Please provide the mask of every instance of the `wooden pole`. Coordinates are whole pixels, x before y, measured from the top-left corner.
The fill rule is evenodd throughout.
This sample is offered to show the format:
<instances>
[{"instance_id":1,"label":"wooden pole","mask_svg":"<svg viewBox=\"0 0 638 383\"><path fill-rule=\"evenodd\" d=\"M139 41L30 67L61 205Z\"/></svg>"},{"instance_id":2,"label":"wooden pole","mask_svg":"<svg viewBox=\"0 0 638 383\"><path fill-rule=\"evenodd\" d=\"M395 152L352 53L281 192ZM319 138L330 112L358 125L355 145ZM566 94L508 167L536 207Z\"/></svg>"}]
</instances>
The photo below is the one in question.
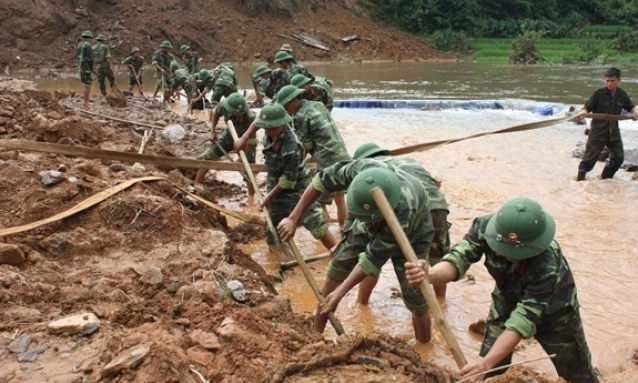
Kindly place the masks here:
<instances>
[{"instance_id":1,"label":"wooden pole","mask_svg":"<svg viewBox=\"0 0 638 383\"><path fill-rule=\"evenodd\" d=\"M464 367L467 363L466 359L453 333L451 328L447 322L435 296L434 292L427 279L418 286L432 312L438 327L445 339L459 368ZM398 243L405 257L409 262L416 263L418 259L410 243L384 193L381 188L375 187L370 191L388 226Z\"/></svg>"},{"instance_id":2,"label":"wooden pole","mask_svg":"<svg viewBox=\"0 0 638 383\"><path fill-rule=\"evenodd\" d=\"M314 256L305 258L304 261L306 264L309 263L314 262L325 259L331 257L331 253L324 253ZM298 266L298 263L295 259L295 261L283 262L280 264L281 270L285 271L293 267Z\"/></svg>"},{"instance_id":3,"label":"wooden pole","mask_svg":"<svg viewBox=\"0 0 638 383\"><path fill-rule=\"evenodd\" d=\"M134 71L135 78L138 88L140 92L140 95L144 96L144 94L140 83L138 77L141 72L141 69L140 72L136 72L134 68L133 69L133 73Z\"/></svg>"},{"instance_id":4,"label":"wooden pole","mask_svg":"<svg viewBox=\"0 0 638 383\"><path fill-rule=\"evenodd\" d=\"M497 367L480 373L469 376L458 381L455 383L461 383L484 374L486 374L508 368L514 366L535 362L540 360L556 358L556 354L552 354L545 356L541 357L530 360L527 360L510 364Z\"/></svg>"}]
</instances>

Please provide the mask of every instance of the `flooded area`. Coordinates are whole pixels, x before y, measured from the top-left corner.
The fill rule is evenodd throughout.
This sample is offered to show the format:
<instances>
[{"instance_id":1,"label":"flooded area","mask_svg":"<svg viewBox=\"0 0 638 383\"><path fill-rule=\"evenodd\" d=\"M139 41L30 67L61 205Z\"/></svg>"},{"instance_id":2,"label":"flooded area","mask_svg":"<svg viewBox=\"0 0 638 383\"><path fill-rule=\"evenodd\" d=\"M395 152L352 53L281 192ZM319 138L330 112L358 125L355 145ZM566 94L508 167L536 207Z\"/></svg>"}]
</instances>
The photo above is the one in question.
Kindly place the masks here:
<instances>
[{"instance_id":1,"label":"flooded area","mask_svg":"<svg viewBox=\"0 0 638 383\"><path fill-rule=\"evenodd\" d=\"M628 348L638 346L638 300L634 297L638 287L638 224L638 182L631 180L632 174L621 170L612 181L597 179L604 164L599 162L585 182L575 182L578 162L571 154L577 143L586 141L582 125L563 123L545 129L484 137L438 147L432 150L412 154L431 174L442 180L442 188L449 202L452 244L461 239L475 217L494 212L508 199L523 195L537 200L556 220L558 240L574 272L586 334L595 364L605 376L623 371ZM582 105L594 89L604 86L604 67L517 67L451 62L447 63L373 63L346 65L317 64L307 66L312 73L332 79L335 84L335 99L358 98L401 99L454 99L463 100L510 99L557 103L563 105ZM522 110L454 110L428 111L397 109L336 109L332 113L351 154L361 143L373 141L389 149L420 143L464 136L548 118ZM406 339L413 339L410 315L397 293L399 289L391 266L387 264L368 306L356 305L356 289L345 297L336 313L348 332L368 333L379 331ZM476 264L468 272L475 278L450 284L446 299L439 300L469 362L477 359L481 337L468 331L468 326L487 315L493 283L482 264ZM277 287L279 292L290 295L297 312L313 312L316 306L315 300L300 271L291 270ZM423 358L454 368L454 363L441 334L435 329L432 343L414 345ZM278 261L267 249L263 239L241 247L269 272L279 269ZM80 89L77 78L64 76L56 79L41 78L34 80L44 89ZM299 229L295 238L306 256L326 252L304 229ZM624 68L621 86L634 100L638 100L638 68ZM638 148L638 122L622 121L620 125L626 149ZM543 356L543 351L535 342L524 341L516 352L515 361ZM248 80L254 66L239 66L237 70L241 88L249 89ZM318 283L322 282L327 261L310 264ZM252 201L222 201L258 214ZM148 69L144 74L144 91L152 93L154 82ZM554 374L549 360L531 364L536 369ZM224 174L225 179L243 185L238 174ZM119 74L120 89L125 89L126 75ZM174 105L174 111L184 111L183 100ZM331 230L337 235L337 224L332 224Z\"/></svg>"}]
</instances>

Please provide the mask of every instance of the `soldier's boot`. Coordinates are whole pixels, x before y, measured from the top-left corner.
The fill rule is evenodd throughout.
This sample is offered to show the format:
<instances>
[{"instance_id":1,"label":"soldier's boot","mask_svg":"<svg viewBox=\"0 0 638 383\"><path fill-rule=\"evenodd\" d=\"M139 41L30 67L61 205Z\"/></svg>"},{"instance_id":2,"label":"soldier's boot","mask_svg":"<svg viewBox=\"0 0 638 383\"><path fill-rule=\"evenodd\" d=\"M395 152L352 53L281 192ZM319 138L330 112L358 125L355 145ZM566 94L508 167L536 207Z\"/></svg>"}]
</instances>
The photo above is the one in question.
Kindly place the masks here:
<instances>
[{"instance_id":1,"label":"soldier's boot","mask_svg":"<svg viewBox=\"0 0 638 383\"><path fill-rule=\"evenodd\" d=\"M415 337L418 342L422 343L426 343L430 342L431 338L431 320L430 315L431 314L427 313L423 315L412 314L412 321L415 333Z\"/></svg>"},{"instance_id":2,"label":"soldier's boot","mask_svg":"<svg viewBox=\"0 0 638 383\"><path fill-rule=\"evenodd\" d=\"M579 168L576 180L579 181L584 181L586 176L587 171L581 170Z\"/></svg>"},{"instance_id":3,"label":"soldier's boot","mask_svg":"<svg viewBox=\"0 0 638 383\"><path fill-rule=\"evenodd\" d=\"M601 178L604 179L612 179L614 176L615 175L616 171L611 169L606 166L603 170L601 174Z\"/></svg>"}]
</instances>

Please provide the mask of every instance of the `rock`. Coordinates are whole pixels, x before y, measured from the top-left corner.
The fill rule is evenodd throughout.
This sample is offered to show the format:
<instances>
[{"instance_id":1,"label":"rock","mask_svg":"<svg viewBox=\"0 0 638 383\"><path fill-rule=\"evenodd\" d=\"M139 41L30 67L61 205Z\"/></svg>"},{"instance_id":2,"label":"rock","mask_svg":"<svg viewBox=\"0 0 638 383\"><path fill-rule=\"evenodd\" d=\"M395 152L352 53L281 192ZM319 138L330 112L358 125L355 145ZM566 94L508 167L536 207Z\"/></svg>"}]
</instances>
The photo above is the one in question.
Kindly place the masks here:
<instances>
[{"instance_id":1,"label":"rock","mask_svg":"<svg viewBox=\"0 0 638 383\"><path fill-rule=\"evenodd\" d=\"M4 117L11 118L13 116L13 112L8 110L2 109L0 109L0 117Z\"/></svg>"},{"instance_id":2,"label":"rock","mask_svg":"<svg viewBox=\"0 0 638 383\"><path fill-rule=\"evenodd\" d=\"M73 249L73 245L67 238L67 234L58 233L54 233L40 242L39 245L41 248L50 253L57 256L62 256L66 255Z\"/></svg>"},{"instance_id":3,"label":"rock","mask_svg":"<svg viewBox=\"0 0 638 383\"><path fill-rule=\"evenodd\" d=\"M236 280L232 280L228 282L227 281L227 286L231 293L234 299L238 301L239 302L244 302L247 300L246 295L247 293L245 288L243 284L240 282Z\"/></svg>"},{"instance_id":4,"label":"rock","mask_svg":"<svg viewBox=\"0 0 638 383\"><path fill-rule=\"evenodd\" d=\"M59 89L54 91L54 97L59 100L61 99L65 99L71 97L72 97L75 95L75 91L71 90L63 90Z\"/></svg>"},{"instance_id":5,"label":"rock","mask_svg":"<svg viewBox=\"0 0 638 383\"><path fill-rule=\"evenodd\" d=\"M169 282L167 286L167 291L172 294L177 292L184 284L186 283L174 278L172 278Z\"/></svg>"},{"instance_id":6,"label":"rock","mask_svg":"<svg viewBox=\"0 0 638 383\"><path fill-rule=\"evenodd\" d=\"M19 155L17 151L6 151L0 153L0 159L4 160L5 161L16 161L19 159Z\"/></svg>"},{"instance_id":7,"label":"rock","mask_svg":"<svg viewBox=\"0 0 638 383\"><path fill-rule=\"evenodd\" d=\"M108 377L116 374L124 370L134 368L142 362L144 358L151 350L152 342L147 342L145 343L141 343L122 352L114 359L105 366L102 372L105 377Z\"/></svg>"},{"instance_id":8,"label":"rock","mask_svg":"<svg viewBox=\"0 0 638 383\"><path fill-rule=\"evenodd\" d=\"M27 334L23 335L22 335L16 339L11 342L8 347L9 351L15 353L21 353L27 351L28 347L32 340L31 336Z\"/></svg>"},{"instance_id":9,"label":"rock","mask_svg":"<svg viewBox=\"0 0 638 383\"><path fill-rule=\"evenodd\" d=\"M131 171L139 173L146 171L145 167L141 164L140 163L135 163L131 168L130 167Z\"/></svg>"},{"instance_id":10,"label":"rock","mask_svg":"<svg viewBox=\"0 0 638 383\"><path fill-rule=\"evenodd\" d=\"M41 182L42 182L44 186L51 186L60 182L64 179L64 174L58 171L42 171L38 173L41 177Z\"/></svg>"},{"instance_id":11,"label":"rock","mask_svg":"<svg viewBox=\"0 0 638 383\"><path fill-rule=\"evenodd\" d=\"M189 339L194 343L208 350L217 351L221 350L222 346L217 337L217 336L211 333L204 332L200 330L196 330L188 335Z\"/></svg>"},{"instance_id":12,"label":"rock","mask_svg":"<svg viewBox=\"0 0 638 383\"><path fill-rule=\"evenodd\" d=\"M46 344L40 344L36 345L31 345L27 351L18 354L18 362L32 362L36 360L40 354L44 353L49 346Z\"/></svg>"},{"instance_id":13,"label":"rock","mask_svg":"<svg viewBox=\"0 0 638 383\"><path fill-rule=\"evenodd\" d=\"M124 164L120 163L114 163L109 166L109 169L114 172L120 172L126 170L126 168Z\"/></svg>"},{"instance_id":14,"label":"rock","mask_svg":"<svg viewBox=\"0 0 638 383\"><path fill-rule=\"evenodd\" d=\"M26 257L23 251L16 245L0 243L0 264L7 264L15 266L19 266L25 263Z\"/></svg>"},{"instance_id":15,"label":"rock","mask_svg":"<svg viewBox=\"0 0 638 383\"><path fill-rule=\"evenodd\" d=\"M83 378L84 374L80 373L70 373L61 375L51 378L47 379L47 383L79 383L83 382Z\"/></svg>"},{"instance_id":16,"label":"rock","mask_svg":"<svg viewBox=\"0 0 638 383\"><path fill-rule=\"evenodd\" d=\"M194 346L186 350L186 353L188 357L198 364L205 366L212 364L214 359L215 355L207 351L202 349L198 346Z\"/></svg>"},{"instance_id":17,"label":"rock","mask_svg":"<svg viewBox=\"0 0 638 383\"><path fill-rule=\"evenodd\" d=\"M66 165L62 164L61 163L58 167L58 172L65 173L63 172L67 172L67 168Z\"/></svg>"},{"instance_id":18,"label":"rock","mask_svg":"<svg viewBox=\"0 0 638 383\"><path fill-rule=\"evenodd\" d=\"M227 235L221 231L217 230L209 230L204 233L202 240L204 244L202 248L202 255L206 257L218 256L223 255L224 252L229 243Z\"/></svg>"},{"instance_id":19,"label":"rock","mask_svg":"<svg viewBox=\"0 0 638 383\"><path fill-rule=\"evenodd\" d=\"M125 90L121 92L123 93L125 97L129 97L129 98L134 96L134 93L133 92L128 90Z\"/></svg>"},{"instance_id":20,"label":"rock","mask_svg":"<svg viewBox=\"0 0 638 383\"><path fill-rule=\"evenodd\" d=\"M63 137L59 139L57 143L63 145L70 145L72 142L71 138Z\"/></svg>"},{"instance_id":21,"label":"rock","mask_svg":"<svg viewBox=\"0 0 638 383\"><path fill-rule=\"evenodd\" d=\"M261 57L261 53L257 52L258 53L254 53L253 56L255 58L259 58Z\"/></svg>"},{"instance_id":22,"label":"rock","mask_svg":"<svg viewBox=\"0 0 638 383\"><path fill-rule=\"evenodd\" d=\"M112 107L117 108L122 107L126 107L127 105L127 100L125 96L122 92L117 89L113 89L106 97L107 103Z\"/></svg>"},{"instance_id":23,"label":"rock","mask_svg":"<svg viewBox=\"0 0 638 383\"><path fill-rule=\"evenodd\" d=\"M177 124L173 124L168 126L162 131L161 136L167 139L173 143L175 143L183 139L186 134L185 129L181 125Z\"/></svg>"},{"instance_id":24,"label":"rock","mask_svg":"<svg viewBox=\"0 0 638 383\"><path fill-rule=\"evenodd\" d=\"M627 355L627 359L632 362L636 364L638 364L638 348L632 348L628 350Z\"/></svg>"},{"instance_id":25,"label":"rock","mask_svg":"<svg viewBox=\"0 0 638 383\"><path fill-rule=\"evenodd\" d=\"M190 180L183 176L181 172L179 170L175 169L171 171L170 171L168 175L168 179L169 181L178 185L184 186L190 184Z\"/></svg>"},{"instance_id":26,"label":"rock","mask_svg":"<svg viewBox=\"0 0 638 383\"><path fill-rule=\"evenodd\" d=\"M140 279L144 284L157 285L162 284L163 276L160 268L155 266L150 265L136 264L133 268L136 273L142 277Z\"/></svg>"},{"instance_id":27,"label":"rock","mask_svg":"<svg viewBox=\"0 0 638 383\"><path fill-rule=\"evenodd\" d=\"M179 318L173 321L176 324L186 326L190 326L191 322L191 320L187 318Z\"/></svg>"},{"instance_id":28,"label":"rock","mask_svg":"<svg viewBox=\"0 0 638 383\"><path fill-rule=\"evenodd\" d=\"M6 127L2 126L0 126L0 134L7 134L7 130Z\"/></svg>"},{"instance_id":29,"label":"rock","mask_svg":"<svg viewBox=\"0 0 638 383\"><path fill-rule=\"evenodd\" d=\"M82 314L70 316L51 322L48 326L49 332L54 335L58 335L66 333L73 335L81 334L84 335L89 335L97 331L100 326L100 322L96 315L92 313L84 313Z\"/></svg>"},{"instance_id":30,"label":"rock","mask_svg":"<svg viewBox=\"0 0 638 383\"><path fill-rule=\"evenodd\" d=\"M238 332L243 331L239 327L234 319L229 316L222 321L221 325L215 328L215 332L219 335L223 337L229 337Z\"/></svg>"},{"instance_id":31,"label":"rock","mask_svg":"<svg viewBox=\"0 0 638 383\"><path fill-rule=\"evenodd\" d=\"M48 118L58 120L62 119L63 117L59 112L55 111L52 111L47 114L47 116Z\"/></svg>"},{"instance_id":32,"label":"rock","mask_svg":"<svg viewBox=\"0 0 638 383\"><path fill-rule=\"evenodd\" d=\"M80 7L80 8L75 9L75 13L79 15L84 17L88 17L89 15L88 10L87 10L84 8Z\"/></svg>"}]
</instances>

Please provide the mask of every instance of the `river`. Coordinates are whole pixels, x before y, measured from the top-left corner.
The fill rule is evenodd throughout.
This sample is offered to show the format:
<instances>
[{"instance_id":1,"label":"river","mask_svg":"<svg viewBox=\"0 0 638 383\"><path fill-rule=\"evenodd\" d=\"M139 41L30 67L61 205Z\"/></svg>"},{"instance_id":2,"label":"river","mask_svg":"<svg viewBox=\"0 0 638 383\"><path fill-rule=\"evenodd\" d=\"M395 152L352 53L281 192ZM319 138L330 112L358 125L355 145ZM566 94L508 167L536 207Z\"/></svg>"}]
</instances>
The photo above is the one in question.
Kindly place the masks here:
<instances>
[{"instance_id":1,"label":"river","mask_svg":"<svg viewBox=\"0 0 638 383\"><path fill-rule=\"evenodd\" d=\"M577 143L586 141L582 125L564 123L544 129L486 137L460 142L413 154L431 173L443 181L442 188L450 205L451 238L453 243L461 239L475 217L494 212L509 198L527 196L539 201L557 222L557 238L574 272L587 337L595 364L606 376L623 371L628 348L638 346L638 300L634 297L638 287L638 236L634 235L638 228L638 183L631 181L631 173L620 170L614 179L602 181L597 178L604 164L598 163L585 182L575 183L578 161L571 154ZM557 104L559 110L567 105L582 105L594 89L604 86L604 67L522 66L446 62L442 63L407 63L321 64L308 65L309 71L334 80L335 99L351 98L488 100L499 99L527 100ZM373 141L389 149L417 143L458 137L548 118L523 110L456 110L424 111L404 109L337 109L332 112L351 153L363 142ZM413 338L410 316L400 299L392 296L398 287L391 265L386 266L368 307L355 304L356 290L345 297L336 313L348 332L379 331L407 339ZM478 359L480 336L468 332L468 325L487 316L493 282L481 264L476 264L468 271L475 279L449 284L447 298L440 301L468 361ZM294 270L279 287L280 292L289 294L298 312L312 312L316 306L315 300L300 271ZM426 345L414 344L424 359L455 367L440 331L435 330L433 341ZM243 247L269 271L278 269L278 262L261 241ZM625 76L620 86L638 101L638 67L622 68ZM638 123L624 120L620 124L626 148L638 148ZM311 255L325 252L303 228L295 236L305 254ZM537 343L524 341L516 353L515 361L543 356L543 351ZM45 88L71 87L80 90L76 78L36 79ZM237 66L239 83L248 89L253 66ZM310 264L316 278L321 283L327 261ZM531 364L534 368L554 374L552 364L547 360ZM151 90L153 81L148 70L145 74L145 89ZM119 84L125 84L126 76L118 76ZM239 177L229 176L232 181L239 182Z\"/></svg>"}]
</instances>

